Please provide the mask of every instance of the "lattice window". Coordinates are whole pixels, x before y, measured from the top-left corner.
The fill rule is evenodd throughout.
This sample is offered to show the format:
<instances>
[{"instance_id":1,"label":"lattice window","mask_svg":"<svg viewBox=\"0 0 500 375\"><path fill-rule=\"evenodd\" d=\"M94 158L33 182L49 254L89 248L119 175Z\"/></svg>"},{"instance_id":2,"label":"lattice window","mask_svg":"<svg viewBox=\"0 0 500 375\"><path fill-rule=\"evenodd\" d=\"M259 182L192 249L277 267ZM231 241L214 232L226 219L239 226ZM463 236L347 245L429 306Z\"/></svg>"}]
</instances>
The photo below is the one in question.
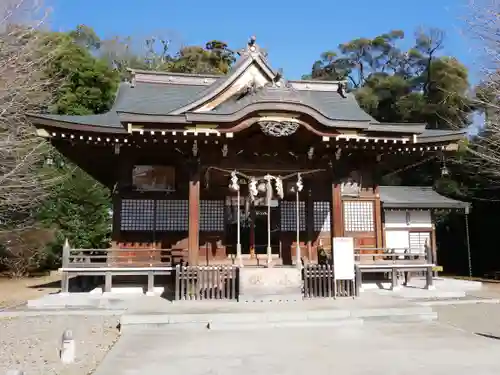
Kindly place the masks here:
<instances>
[{"instance_id":1,"label":"lattice window","mask_svg":"<svg viewBox=\"0 0 500 375\"><path fill-rule=\"evenodd\" d=\"M156 230L161 231L188 231L188 200L157 200L156 219Z\"/></svg>"},{"instance_id":2,"label":"lattice window","mask_svg":"<svg viewBox=\"0 0 500 375\"><path fill-rule=\"evenodd\" d=\"M409 235L409 239L410 253L413 254L420 254L424 255L426 250L425 249L425 244L430 247L431 241L431 236L430 232L410 232Z\"/></svg>"},{"instance_id":3,"label":"lattice window","mask_svg":"<svg viewBox=\"0 0 500 375\"><path fill-rule=\"evenodd\" d=\"M200 231L224 231L224 201L212 200L202 200L200 203Z\"/></svg>"},{"instance_id":4,"label":"lattice window","mask_svg":"<svg viewBox=\"0 0 500 375\"><path fill-rule=\"evenodd\" d=\"M326 201L316 201L313 203L314 221L314 231L329 232L331 231L331 209L330 202Z\"/></svg>"},{"instance_id":5,"label":"lattice window","mask_svg":"<svg viewBox=\"0 0 500 375\"><path fill-rule=\"evenodd\" d=\"M374 206L372 201L343 201L344 217L344 227L346 232L373 232L375 228L374 221Z\"/></svg>"},{"instance_id":6,"label":"lattice window","mask_svg":"<svg viewBox=\"0 0 500 375\"><path fill-rule=\"evenodd\" d=\"M154 206L155 202L154 200L134 199L124 199L121 203L121 222L120 227L122 231L152 231L154 227Z\"/></svg>"},{"instance_id":7,"label":"lattice window","mask_svg":"<svg viewBox=\"0 0 500 375\"><path fill-rule=\"evenodd\" d=\"M296 225L297 227L296 218L296 201L281 201L280 207L281 219L281 231L296 231ZM306 231L306 217L305 202L299 200L299 227L300 231Z\"/></svg>"}]
</instances>

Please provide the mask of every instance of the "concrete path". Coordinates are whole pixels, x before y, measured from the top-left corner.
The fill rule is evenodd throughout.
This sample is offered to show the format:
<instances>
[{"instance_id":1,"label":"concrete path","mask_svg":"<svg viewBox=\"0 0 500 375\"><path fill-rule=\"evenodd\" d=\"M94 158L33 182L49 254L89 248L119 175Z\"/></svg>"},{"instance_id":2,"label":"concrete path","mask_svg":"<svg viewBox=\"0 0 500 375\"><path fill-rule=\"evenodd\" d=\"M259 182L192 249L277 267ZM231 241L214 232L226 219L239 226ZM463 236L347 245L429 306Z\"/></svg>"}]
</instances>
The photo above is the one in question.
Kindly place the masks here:
<instances>
[{"instance_id":1,"label":"concrete path","mask_svg":"<svg viewBox=\"0 0 500 375\"><path fill-rule=\"evenodd\" d=\"M96 371L94 375L155 375L173 374L196 375L231 375L235 374L268 375L302 375L306 374L325 375L338 374L361 375L400 374L413 375L472 374L491 375L500 373L500 363L497 356L500 351L500 341L477 336L437 323L401 324L386 324L372 323L361 326L308 328L281 328L245 331L179 330L174 329L150 330L124 334Z\"/></svg>"}]
</instances>

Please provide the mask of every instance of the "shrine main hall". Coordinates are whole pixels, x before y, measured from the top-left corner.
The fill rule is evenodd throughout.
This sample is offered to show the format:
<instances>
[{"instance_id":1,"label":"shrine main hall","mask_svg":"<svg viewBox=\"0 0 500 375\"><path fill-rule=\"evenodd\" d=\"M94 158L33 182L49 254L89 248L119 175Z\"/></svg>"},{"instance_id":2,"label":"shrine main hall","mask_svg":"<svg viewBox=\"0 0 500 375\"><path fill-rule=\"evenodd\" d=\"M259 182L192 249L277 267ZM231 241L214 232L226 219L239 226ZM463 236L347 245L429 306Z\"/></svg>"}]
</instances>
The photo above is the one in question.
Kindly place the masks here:
<instances>
[{"instance_id":1,"label":"shrine main hall","mask_svg":"<svg viewBox=\"0 0 500 375\"><path fill-rule=\"evenodd\" d=\"M431 130L421 123L380 123L362 110L352 93L346 92L346 81L288 80L268 63L266 55L252 37L227 75L185 74L132 70L130 81L121 84L110 112L91 116L29 115L39 135L48 139L55 148L112 192L113 209L112 248L130 249L147 247L161 250L166 263L197 265L226 264L271 266L314 263L331 255L333 239L337 237L351 237L358 252L389 248L404 252L422 252L425 246L431 247L435 264L437 252L432 211L436 209L463 209L464 204L438 194L430 187L381 186L382 177L434 156L438 159L456 150L467 131ZM131 250L129 263L134 263L136 254Z\"/></svg>"}]
</instances>

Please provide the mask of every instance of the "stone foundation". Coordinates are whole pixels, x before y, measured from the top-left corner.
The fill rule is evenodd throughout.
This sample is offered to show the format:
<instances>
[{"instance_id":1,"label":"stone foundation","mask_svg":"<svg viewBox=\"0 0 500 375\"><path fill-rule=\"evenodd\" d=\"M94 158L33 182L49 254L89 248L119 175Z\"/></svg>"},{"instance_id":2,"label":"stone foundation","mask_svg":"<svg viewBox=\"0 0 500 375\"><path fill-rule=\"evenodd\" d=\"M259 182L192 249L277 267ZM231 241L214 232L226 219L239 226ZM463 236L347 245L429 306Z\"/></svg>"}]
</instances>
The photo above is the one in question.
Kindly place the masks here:
<instances>
[{"instance_id":1,"label":"stone foundation","mask_svg":"<svg viewBox=\"0 0 500 375\"><path fill-rule=\"evenodd\" d=\"M245 267L240 269L239 282L239 300L243 302L276 302L295 301L302 300L302 280L301 271L294 267L275 267L271 268L251 267Z\"/></svg>"}]
</instances>

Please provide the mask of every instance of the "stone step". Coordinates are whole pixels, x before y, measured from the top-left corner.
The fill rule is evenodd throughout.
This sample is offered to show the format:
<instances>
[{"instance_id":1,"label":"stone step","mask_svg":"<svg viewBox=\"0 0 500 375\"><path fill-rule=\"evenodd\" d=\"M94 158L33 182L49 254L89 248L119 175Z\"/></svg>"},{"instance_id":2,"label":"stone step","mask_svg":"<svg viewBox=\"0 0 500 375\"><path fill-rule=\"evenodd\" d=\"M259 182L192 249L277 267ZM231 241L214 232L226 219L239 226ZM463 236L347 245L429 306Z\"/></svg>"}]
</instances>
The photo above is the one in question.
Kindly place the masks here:
<instances>
[{"instance_id":1,"label":"stone step","mask_svg":"<svg viewBox=\"0 0 500 375\"><path fill-rule=\"evenodd\" d=\"M274 328L313 327L348 327L359 326L363 324L363 319L348 318L344 319L338 319L330 321L326 320L322 321L278 321L280 322L266 321L255 323L249 322L245 323L237 322L230 322L196 323L192 322L184 323L158 324L154 325L150 324L143 324L123 325L119 328L122 333L141 332L160 332L167 329L196 330L200 331L205 330L250 330Z\"/></svg>"},{"instance_id":2,"label":"stone step","mask_svg":"<svg viewBox=\"0 0 500 375\"><path fill-rule=\"evenodd\" d=\"M271 327L287 325L305 325L312 324L319 325L342 324L358 324L364 321L412 322L421 321L428 321L437 319L437 314L429 307L420 306L416 307L394 308L382 308L376 309L372 308L348 310L334 309L268 312L211 313L195 314L191 313L135 314L124 314L120 319L121 328L125 330L133 326L157 328L161 327L192 328L197 327L201 328L212 327L231 327L235 328L252 327Z\"/></svg>"}]
</instances>

